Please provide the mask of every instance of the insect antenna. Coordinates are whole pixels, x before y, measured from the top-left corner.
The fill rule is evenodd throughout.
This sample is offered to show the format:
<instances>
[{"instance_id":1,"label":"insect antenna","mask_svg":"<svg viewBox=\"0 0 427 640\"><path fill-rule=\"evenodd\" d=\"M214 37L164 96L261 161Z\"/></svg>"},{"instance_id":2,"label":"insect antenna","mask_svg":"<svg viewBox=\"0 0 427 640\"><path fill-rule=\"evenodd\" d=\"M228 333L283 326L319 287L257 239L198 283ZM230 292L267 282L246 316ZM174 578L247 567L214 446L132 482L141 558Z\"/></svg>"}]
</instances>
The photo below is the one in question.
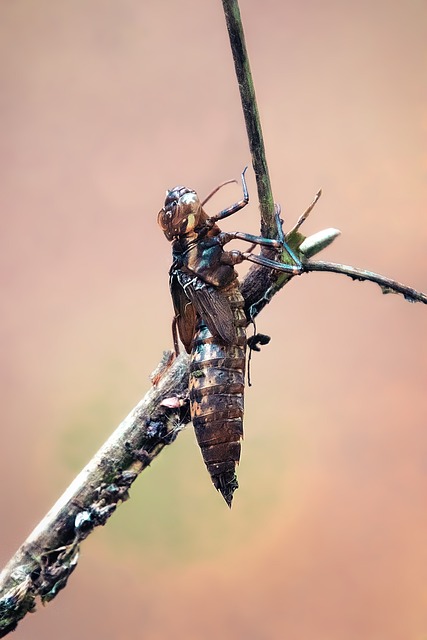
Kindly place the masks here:
<instances>
[{"instance_id":1,"label":"insect antenna","mask_svg":"<svg viewBox=\"0 0 427 640\"><path fill-rule=\"evenodd\" d=\"M231 179L224 182L217 186L214 190L209 193L201 203L202 207L223 187L228 184L235 183L237 183L237 180L233 179Z\"/></svg>"}]
</instances>

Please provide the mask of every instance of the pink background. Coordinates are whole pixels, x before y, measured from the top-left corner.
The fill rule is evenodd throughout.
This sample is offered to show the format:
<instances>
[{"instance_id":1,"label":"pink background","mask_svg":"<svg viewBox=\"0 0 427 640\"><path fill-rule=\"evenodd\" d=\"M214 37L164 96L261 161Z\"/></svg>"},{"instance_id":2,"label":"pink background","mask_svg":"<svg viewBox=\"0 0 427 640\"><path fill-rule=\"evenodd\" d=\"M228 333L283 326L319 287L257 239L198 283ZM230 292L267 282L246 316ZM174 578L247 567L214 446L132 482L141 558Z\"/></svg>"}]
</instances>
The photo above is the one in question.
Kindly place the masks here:
<instances>
[{"instance_id":1,"label":"pink background","mask_svg":"<svg viewBox=\"0 0 427 640\"><path fill-rule=\"evenodd\" d=\"M338 276L312 273L287 287L260 316L258 329L273 336L271 345L253 358L253 387L247 391L245 439L235 503L230 513L209 482L190 427L138 480L126 504L83 545L80 565L59 598L21 623L14 639L73 638L219 639L420 640L427 636L427 551L426 308ZM238 176L250 158L220 1L182 2L4 0L0 3L1 371L0 565L4 564L76 474L149 387L148 376L170 343L171 303L168 290L170 248L155 223L167 188L182 183L205 194L221 181ZM306 233L336 225L344 234L323 256L380 272L427 291L426 138L426 4L420 0L302 1L298 3L242 0L242 10L264 131L274 193L290 227L321 186L325 192L306 226ZM255 183L249 174L252 206L223 225L230 230L258 231ZM212 212L238 199L241 189L230 185L208 205Z\"/></svg>"}]
</instances>

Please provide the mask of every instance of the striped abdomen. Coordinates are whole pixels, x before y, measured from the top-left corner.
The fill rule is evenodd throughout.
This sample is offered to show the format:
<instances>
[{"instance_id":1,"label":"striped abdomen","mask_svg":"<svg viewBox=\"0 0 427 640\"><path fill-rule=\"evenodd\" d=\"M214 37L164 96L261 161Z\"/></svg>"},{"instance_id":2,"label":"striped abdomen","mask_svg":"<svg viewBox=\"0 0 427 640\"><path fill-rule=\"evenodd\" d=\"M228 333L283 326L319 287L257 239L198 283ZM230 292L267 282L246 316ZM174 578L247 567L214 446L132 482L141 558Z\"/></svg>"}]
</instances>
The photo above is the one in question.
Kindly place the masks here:
<instances>
[{"instance_id":1,"label":"striped abdomen","mask_svg":"<svg viewBox=\"0 0 427 640\"><path fill-rule=\"evenodd\" d=\"M201 449L204 460L214 485L222 494L230 507L234 492L238 485L235 468L240 459L241 441L243 434L244 389L246 342L246 319L243 307L244 302L236 280L230 286L220 292L228 299L233 312L236 335L235 344L224 344L214 337L202 320L198 324L191 356L190 378L189 389L191 414L197 440Z\"/></svg>"}]
</instances>

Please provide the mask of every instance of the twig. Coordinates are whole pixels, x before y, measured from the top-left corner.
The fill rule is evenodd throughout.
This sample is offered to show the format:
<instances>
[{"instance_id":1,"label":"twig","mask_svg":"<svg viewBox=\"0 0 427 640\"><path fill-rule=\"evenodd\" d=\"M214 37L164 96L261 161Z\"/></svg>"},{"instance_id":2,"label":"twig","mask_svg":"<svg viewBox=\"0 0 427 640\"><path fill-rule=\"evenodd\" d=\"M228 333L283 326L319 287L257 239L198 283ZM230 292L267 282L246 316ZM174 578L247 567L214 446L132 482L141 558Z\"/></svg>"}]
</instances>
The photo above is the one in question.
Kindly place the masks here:
<instances>
[{"instance_id":1,"label":"twig","mask_svg":"<svg viewBox=\"0 0 427 640\"><path fill-rule=\"evenodd\" d=\"M238 2L237 0L222 0L225 17L234 61L250 149L257 187L261 218L261 235L268 238L276 237L277 230L274 218L274 203L264 145L262 130L247 50Z\"/></svg>"},{"instance_id":2,"label":"twig","mask_svg":"<svg viewBox=\"0 0 427 640\"><path fill-rule=\"evenodd\" d=\"M268 238L277 238L277 228L274 214L275 208L266 156L263 136L255 92L245 40L238 0L222 0L223 7L236 73L254 172L256 180L261 220L261 235ZM254 315L256 305L257 313L268 303L274 293L278 292L292 277L278 272L271 273L259 266L251 266L248 276L242 284L242 294L246 301L246 313L248 318ZM285 251L281 258L285 262L289 262L289 257ZM262 253L269 255L269 250L261 249ZM299 240L305 240L302 235Z\"/></svg>"},{"instance_id":3,"label":"twig","mask_svg":"<svg viewBox=\"0 0 427 640\"><path fill-rule=\"evenodd\" d=\"M114 432L17 551L0 575L0 638L9 633L26 614L34 609L37 595L44 602L51 601L66 584L78 561L79 543L87 537L96 526L104 525L120 503L127 499L129 488L140 472L144 470L166 445L174 440L178 432L189 419L187 396L189 357L183 354L171 364L167 351L162 366L151 389ZM162 404L166 398L173 399Z\"/></svg>"},{"instance_id":4,"label":"twig","mask_svg":"<svg viewBox=\"0 0 427 640\"><path fill-rule=\"evenodd\" d=\"M346 265L321 261L315 261L313 262L307 262L303 264L304 273L315 272L313 271L331 272L345 275L350 277L354 280L365 281L370 281L378 285L385 294L391 293L403 295L406 300L412 302L419 302L427 304L427 295L414 289L379 274L367 270L361 269Z\"/></svg>"},{"instance_id":5,"label":"twig","mask_svg":"<svg viewBox=\"0 0 427 640\"><path fill-rule=\"evenodd\" d=\"M285 240L286 240L298 231L301 226L308 217L314 207L322 194L321 188L316 194L313 200L304 212L298 219L295 225L291 229L291 230L286 233Z\"/></svg>"}]
</instances>

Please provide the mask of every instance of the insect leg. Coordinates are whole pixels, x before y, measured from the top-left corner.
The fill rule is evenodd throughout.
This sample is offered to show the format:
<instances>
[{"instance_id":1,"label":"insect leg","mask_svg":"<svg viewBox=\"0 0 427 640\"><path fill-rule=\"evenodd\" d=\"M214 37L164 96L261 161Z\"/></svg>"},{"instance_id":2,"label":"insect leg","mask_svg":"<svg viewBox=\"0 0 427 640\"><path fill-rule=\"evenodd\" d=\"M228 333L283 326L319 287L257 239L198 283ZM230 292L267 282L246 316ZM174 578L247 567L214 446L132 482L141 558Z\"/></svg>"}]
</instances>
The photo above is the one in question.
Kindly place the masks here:
<instances>
[{"instance_id":1,"label":"insect leg","mask_svg":"<svg viewBox=\"0 0 427 640\"><path fill-rule=\"evenodd\" d=\"M288 265L285 263L278 263L263 256L252 256L250 252L240 252L244 259L277 269L294 273L301 273L302 269L302 263L286 242L282 228L280 216L280 205L275 205L275 216L277 227L277 231L278 239L272 239L241 232L221 232L218 237L219 242L223 245L235 239L237 239L262 246L286 251L286 252L292 260L295 265Z\"/></svg>"},{"instance_id":2,"label":"insect leg","mask_svg":"<svg viewBox=\"0 0 427 640\"><path fill-rule=\"evenodd\" d=\"M286 238L283 232L283 226L282 228L283 220L280 218L281 208L280 204L275 204L275 218L277 230L277 235L278 239L281 244L282 248L287 252L290 257L295 263L298 267L302 268L301 262L286 241Z\"/></svg>"},{"instance_id":3,"label":"insect leg","mask_svg":"<svg viewBox=\"0 0 427 640\"><path fill-rule=\"evenodd\" d=\"M245 177L245 173L247 169L246 166L241 175L243 192L243 197L240 201L221 211L217 214L208 219L212 222L216 222L229 216L233 214L243 208L248 204L249 200L249 196L246 182Z\"/></svg>"},{"instance_id":4,"label":"insect leg","mask_svg":"<svg viewBox=\"0 0 427 640\"><path fill-rule=\"evenodd\" d=\"M177 328L177 322L176 317L174 317L172 323L172 332L174 347L176 357L178 357L180 352L178 339Z\"/></svg>"},{"instance_id":5,"label":"insect leg","mask_svg":"<svg viewBox=\"0 0 427 640\"><path fill-rule=\"evenodd\" d=\"M261 255L254 255L249 252L242 252L238 250L231 250L233 251L224 252L221 261L224 264L234 265L239 264L245 260L247 260L275 270L286 272L295 275L300 275L303 270L302 264L298 261L298 263L293 265L285 263L278 262Z\"/></svg>"},{"instance_id":6,"label":"insect leg","mask_svg":"<svg viewBox=\"0 0 427 640\"><path fill-rule=\"evenodd\" d=\"M283 244L277 240L255 235L237 231L238 232L220 232L218 239L222 245L226 244L231 241L236 239L267 247L278 249L283 248Z\"/></svg>"}]
</instances>

